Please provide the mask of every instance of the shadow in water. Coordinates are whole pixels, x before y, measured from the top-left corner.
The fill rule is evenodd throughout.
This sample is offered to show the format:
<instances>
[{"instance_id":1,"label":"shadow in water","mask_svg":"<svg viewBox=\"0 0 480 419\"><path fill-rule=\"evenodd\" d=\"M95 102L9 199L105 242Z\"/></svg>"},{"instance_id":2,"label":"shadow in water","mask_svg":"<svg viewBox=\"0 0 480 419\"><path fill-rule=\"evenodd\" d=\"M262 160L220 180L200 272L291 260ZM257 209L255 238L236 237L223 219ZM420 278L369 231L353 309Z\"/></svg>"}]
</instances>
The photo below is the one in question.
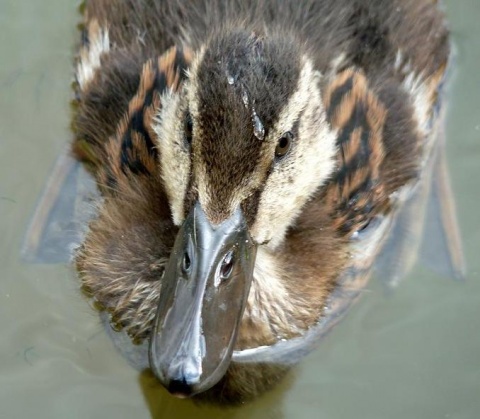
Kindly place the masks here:
<instances>
[{"instance_id":1,"label":"shadow in water","mask_svg":"<svg viewBox=\"0 0 480 419\"><path fill-rule=\"evenodd\" d=\"M235 405L219 405L193 399L180 399L173 396L161 385L150 370L145 370L140 373L139 378L139 382L151 415L152 419L178 419L194 417L200 419L204 418L215 419L222 419L247 418L251 419L260 418L283 418L283 398L294 382L295 378L295 368L292 368L273 390L268 391L252 401L245 402Z\"/></svg>"}]
</instances>

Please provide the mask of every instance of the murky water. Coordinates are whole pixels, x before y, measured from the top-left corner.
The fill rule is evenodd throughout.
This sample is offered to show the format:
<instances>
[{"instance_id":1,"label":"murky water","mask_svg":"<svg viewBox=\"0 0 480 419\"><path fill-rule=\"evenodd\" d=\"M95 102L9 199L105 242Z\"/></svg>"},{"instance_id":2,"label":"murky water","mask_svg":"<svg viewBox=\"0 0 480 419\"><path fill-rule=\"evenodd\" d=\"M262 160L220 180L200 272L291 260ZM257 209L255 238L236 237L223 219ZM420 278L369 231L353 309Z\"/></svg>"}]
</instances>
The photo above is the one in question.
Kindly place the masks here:
<instances>
[{"instance_id":1,"label":"murky water","mask_svg":"<svg viewBox=\"0 0 480 419\"><path fill-rule=\"evenodd\" d=\"M316 352L305 359L279 388L251 404L231 410L195 406L192 402L173 399L145 376L139 377L114 350L94 313L80 295L74 275L67 266L26 265L19 260L19 248L29 217L55 159L69 138L69 106L73 48L77 35L75 27L78 20L75 1L55 0L0 0L0 318L0 417L5 418L207 418L325 418L338 419L361 418L479 418L480 413L480 220L478 207L480 195L480 80L480 4L479 0L445 1L457 54L448 95L448 154L469 271L467 282L461 283L443 278L421 267L416 267L394 295L386 296L378 283L372 282L362 299L323 342Z\"/></svg>"}]
</instances>

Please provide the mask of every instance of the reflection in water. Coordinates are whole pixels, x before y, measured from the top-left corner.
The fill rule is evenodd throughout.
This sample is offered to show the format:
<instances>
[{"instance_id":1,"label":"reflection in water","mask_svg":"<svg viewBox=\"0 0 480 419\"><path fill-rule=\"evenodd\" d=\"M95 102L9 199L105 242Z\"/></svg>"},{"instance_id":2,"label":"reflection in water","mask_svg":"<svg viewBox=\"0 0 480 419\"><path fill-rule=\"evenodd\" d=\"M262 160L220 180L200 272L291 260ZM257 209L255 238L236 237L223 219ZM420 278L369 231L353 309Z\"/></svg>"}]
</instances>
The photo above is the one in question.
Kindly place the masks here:
<instances>
[{"instance_id":1,"label":"reflection in water","mask_svg":"<svg viewBox=\"0 0 480 419\"><path fill-rule=\"evenodd\" d=\"M272 392L266 393L261 400L248 403L242 406L226 407L217 407L210 404L199 401L191 400L185 400L172 397L159 383L157 379L149 370L146 370L139 375L139 381L152 418L156 419L165 418L187 418L200 415L206 418L230 419L237 418L260 418L264 417L271 418L284 418L282 406L284 394L288 391L295 378L294 372L290 372L282 381L280 385ZM265 405L271 407L267 410L261 407Z\"/></svg>"}]
</instances>

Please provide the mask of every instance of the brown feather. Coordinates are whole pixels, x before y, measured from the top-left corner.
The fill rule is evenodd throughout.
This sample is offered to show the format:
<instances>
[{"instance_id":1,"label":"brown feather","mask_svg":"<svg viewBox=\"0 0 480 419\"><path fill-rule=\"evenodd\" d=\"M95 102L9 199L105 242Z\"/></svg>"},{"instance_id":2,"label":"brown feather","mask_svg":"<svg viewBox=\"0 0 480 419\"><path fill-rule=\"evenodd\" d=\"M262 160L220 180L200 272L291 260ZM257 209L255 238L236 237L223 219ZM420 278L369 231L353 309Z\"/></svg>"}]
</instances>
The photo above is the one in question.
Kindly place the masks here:
<instances>
[{"instance_id":1,"label":"brown feather","mask_svg":"<svg viewBox=\"0 0 480 419\"><path fill-rule=\"evenodd\" d=\"M443 16L430 0L372 0L368 2L345 0L263 0L255 2L240 0L159 1L123 0L90 0L86 5L82 46L77 61L84 59L94 38L102 30L108 29L110 52L99 55L100 66L85 86L76 90L73 151L79 159L89 164L96 176L104 198L98 217L90 223L90 231L75 260L84 287L102 309L108 310L116 326L126 330L135 341L148 338L159 297L159 283L176 234L160 170L156 135L151 122L162 106L160 95L166 88L179 89L188 66L198 48L214 38L220 50L210 56L214 68L225 50L222 42L237 28L273 39L289 39L279 50L290 52L282 55L273 47L270 60L276 64L286 55L292 60L281 63L286 70L275 76L283 82L270 83L269 96L254 97L262 119L272 126L282 104L296 88L297 47L310 57L323 77L323 99L330 127L337 132L337 167L331 178L304 206L301 214L290 227L283 242L273 254L288 295L291 312L272 311L264 323L254 322L252 313L262 301L254 297L246 309L237 343L237 349L273 343L279 338L297 336L317 322L324 314L328 299L343 277L357 293L368 278L373 259L358 267L350 262L351 236L378 214L388 215L391 210L390 195L418 178L425 140L419 133L415 120L414 97L401 86L410 72L428 86L427 99L432 115L449 52L448 35ZM231 402L250 398L272 386L287 368L232 364L222 381L203 396ZM221 151L215 143L204 143L199 151L218 173L213 190L224 198L249 169L253 171L259 142L250 137L252 146ZM202 128L210 134L213 119L220 137L231 133L221 121L233 115L225 115L226 106L207 108L211 114ZM204 96L210 99L227 83L225 74L217 74L221 87L205 71L202 83ZM228 166L216 167L218 161L229 162L224 156L238 152L244 156L244 169ZM261 185L243 204L252 221L262 189ZM189 183L184 201L191 204L196 195L195 184ZM262 90L262 81L249 73L255 95ZM243 109L242 100L237 100L245 120L251 125L251 114ZM239 135L244 127L232 124L232 131ZM271 68L265 63L263 75L272 76ZM227 43L232 56L237 60L235 46ZM169 47L188 44L191 50ZM401 60L397 69L395 62L401 51ZM265 166L263 177L268 177L269 168Z\"/></svg>"},{"instance_id":2,"label":"brown feather","mask_svg":"<svg viewBox=\"0 0 480 419\"><path fill-rule=\"evenodd\" d=\"M173 239L174 230L171 220L171 216L158 168L158 151L153 146L152 119L161 107L160 95L165 88L177 90L185 68L179 66L179 53L184 62L190 62L190 51L180 51L173 47L155 61L151 60L144 65L137 94L130 101L127 112L120 122L114 135L105 143L103 153L107 157L96 170L98 184L106 198L98 218L90 224L90 233L76 257L77 268L81 274L82 284L89 294L94 296L99 308L108 310L117 329L125 327L132 338L138 340L147 335L153 321L155 302L158 298L158 287L152 285L152 281L158 281L162 274ZM124 244L112 242L110 237L124 234L131 238ZM145 102L149 94L152 98L150 104ZM125 150L124 144L128 139L129 147ZM140 113L144 116L139 119L134 117ZM150 239L152 247L147 251L148 245ZM158 80L167 82L155 85ZM146 136L151 136L148 142Z\"/></svg>"},{"instance_id":3,"label":"brown feather","mask_svg":"<svg viewBox=\"0 0 480 419\"><path fill-rule=\"evenodd\" d=\"M332 208L333 223L341 234L350 234L359 228L378 212L387 213L389 206L388 197L385 193L380 171L385 155L383 141L383 128L386 118L386 109L369 87L364 74L356 69L347 69L339 74L326 89L324 99L330 124L339 134L337 141L339 149L337 158L338 168L332 180L325 190L325 198L327 205Z\"/></svg>"}]
</instances>

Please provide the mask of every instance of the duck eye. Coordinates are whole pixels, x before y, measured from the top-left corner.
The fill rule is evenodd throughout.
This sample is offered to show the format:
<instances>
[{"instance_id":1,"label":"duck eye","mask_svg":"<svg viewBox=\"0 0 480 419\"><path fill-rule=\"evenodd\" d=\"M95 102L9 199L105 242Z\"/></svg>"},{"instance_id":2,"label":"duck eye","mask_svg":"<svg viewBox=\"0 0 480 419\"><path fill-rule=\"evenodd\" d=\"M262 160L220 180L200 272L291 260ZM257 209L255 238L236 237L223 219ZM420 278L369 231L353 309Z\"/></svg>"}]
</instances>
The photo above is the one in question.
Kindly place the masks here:
<instances>
[{"instance_id":1,"label":"duck eye","mask_svg":"<svg viewBox=\"0 0 480 419\"><path fill-rule=\"evenodd\" d=\"M220 277L223 281L229 279L233 271L234 261L234 253L232 250L228 252L227 253L221 263L220 270Z\"/></svg>"},{"instance_id":2,"label":"duck eye","mask_svg":"<svg viewBox=\"0 0 480 419\"><path fill-rule=\"evenodd\" d=\"M371 232L375 230L381 223L383 219L383 217L379 216L374 216L373 218L367 219L356 231L355 230L351 236L351 239L356 240L360 240L365 238L369 236Z\"/></svg>"},{"instance_id":3,"label":"duck eye","mask_svg":"<svg viewBox=\"0 0 480 419\"><path fill-rule=\"evenodd\" d=\"M190 112L187 111L187 112L184 118L184 133L185 141L190 145L192 141L193 131L193 121Z\"/></svg>"},{"instance_id":4,"label":"duck eye","mask_svg":"<svg viewBox=\"0 0 480 419\"><path fill-rule=\"evenodd\" d=\"M360 233L365 232L369 227L372 221L371 219L367 219L357 230L357 232Z\"/></svg>"},{"instance_id":5,"label":"duck eye","mask_svg":"<svg viewBox=\"0 0 480 419\"><path fill-rule=\"evenodd\" d=\"M293 134L289 131L284 134L280 138L278 141L275 151L275 155L278 159L286 155L290 149L293 138Z\"/></svg>"}]
</instances>

